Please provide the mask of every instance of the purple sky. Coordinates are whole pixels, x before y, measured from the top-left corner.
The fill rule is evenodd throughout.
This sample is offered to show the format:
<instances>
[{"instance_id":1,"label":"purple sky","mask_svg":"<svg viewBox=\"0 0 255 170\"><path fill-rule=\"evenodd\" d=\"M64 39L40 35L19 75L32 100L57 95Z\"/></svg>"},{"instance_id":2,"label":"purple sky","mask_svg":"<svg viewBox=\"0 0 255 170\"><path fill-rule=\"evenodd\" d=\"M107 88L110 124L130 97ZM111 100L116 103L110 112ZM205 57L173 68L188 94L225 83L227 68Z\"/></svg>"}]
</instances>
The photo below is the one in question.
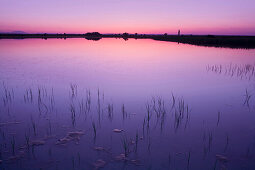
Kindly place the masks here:
<instances>
[{"instance_id":1,"label":"purple sky","mask_svg":"<svg viewBox=\"0 0 255 170\"><path fill-rule=\"evenodd\" d=\"M228 34L251 35L255 35L255 0L0 0L0 32L19 31L24 31L30 33L41 33L45 32L52 33L82 33L90 31L98 31L102 33L120 33L125 32L136 33L176 33L179 28L183 34Z\"/></svg>"}]
</instances>

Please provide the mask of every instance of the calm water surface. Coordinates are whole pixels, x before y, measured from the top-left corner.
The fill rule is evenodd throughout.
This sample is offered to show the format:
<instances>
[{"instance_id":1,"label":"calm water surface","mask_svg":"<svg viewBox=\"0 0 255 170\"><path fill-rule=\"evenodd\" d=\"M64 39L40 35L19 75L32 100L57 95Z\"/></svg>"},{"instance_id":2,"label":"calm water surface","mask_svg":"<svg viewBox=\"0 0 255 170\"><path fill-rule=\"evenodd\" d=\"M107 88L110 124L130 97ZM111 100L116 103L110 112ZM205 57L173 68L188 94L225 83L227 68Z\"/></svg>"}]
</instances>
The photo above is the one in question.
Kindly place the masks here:
<instances>
[{"instance_id":1,"label":"calm water surface","mask_svg":"<svg viewBox=\"0 0 255 170\"><path fill-rule=\"evenodd\" d=\"M26 170L43 169L76 169L164 169L183 170L212 169L251 170L255 168L255 50L215 48L202 47L149 40L135 40L109 39L105 38L99 41L91 41L83 39L52 39L0 40L0 149L0 169L22 169Z\"/></svg>"}]
</instances>

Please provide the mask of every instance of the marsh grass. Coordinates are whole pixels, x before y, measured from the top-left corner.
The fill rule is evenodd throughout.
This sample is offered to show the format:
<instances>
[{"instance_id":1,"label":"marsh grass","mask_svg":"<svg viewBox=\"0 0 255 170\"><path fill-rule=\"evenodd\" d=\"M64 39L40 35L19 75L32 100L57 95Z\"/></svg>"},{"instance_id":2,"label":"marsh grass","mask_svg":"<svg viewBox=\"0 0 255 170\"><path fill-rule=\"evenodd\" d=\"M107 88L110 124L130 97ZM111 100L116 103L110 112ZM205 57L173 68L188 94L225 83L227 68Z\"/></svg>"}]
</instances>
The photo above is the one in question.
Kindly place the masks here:
<instances>
[{"instance_id":1,"label":"marsh grass","mask_svg":"<svg viewBox=\"0 0 255 170\"><path fill-rule=\"evenodd\" d=\"M4 159L3 158L3 145L2 147L3 144L1 142L0 147L0 160Z\"/></svg>"},{"instance_id":2,"label":"marsh grass","mask_svg":"<svg viewBox=\"0 0 255 170\"><path fill-rule=\"evenodd\" d=\"M251 96L252 96L250 92L246 89L245 92L245 96L244 94L245 98L243 105L246 105L248 108L250 106L250 102Z\"/></svg>"},{"instance_id":3,"label":"marsh grass","mask_svg":"<svg viewBox=\"0 0 255 170\"><path fill-rule=\"evenodd\" d=\"M144 118L143 121L143 126L142 127L143 131L143 135L144 135L144 131L146 122L146 118Z\"/></svg>"},{"instance_id":4,"label":"marsh grass","mask_svg":"<svg viewBox=\"0 0 255 170\"><path fill-rule=\"evenodd\" d=\"M29 134L28 136L26 132L25 134L25 138L26 146L29 150L30 146L30 139Z\"/></svg>"},{"instance_id":5,"label":"marsh grass","mask_svg":"<svg viewBox=\"0 0 255 170\"><path fill-rule=\"evenodd\" d=\"M187 165L187 169L191 168L190 167L190 162L191 152L189 150L188 154Z\"/></svg>"},{"instance_id":6,"label":"marsh grass","mask_svg":"<svg viewBox=\"0 0 255 170\"><path fill-rule=\"evenodd\" d=\"M177 102L177 104L174 108L174 115L175 119L174 119L175 121L174 122L175 130L179 129L179 128L181 125L184 119L186 119L184 127L185 130L187 126L190 119L190 114L191 110L188 104L187 105L183 98L179 98Z\"/></svg>"},{"instance_id":7,"label":"marsh grass","mask_svg":"<svg viewBox=\"0 0 255 170\"><path fill-rule=\"evenodd\" d=\"M220 121L221 113L222 112L218 111L217 124L218 127Z\"/></svg>"},{"instance_id":8,"label":"marsh grass","mask_svg":"<svg viewBox=\"0 0 255 170\"><path fill-rule=\"evenodd\" d=\"M229 145L229 136L230 135L226 134L226 143L224 149L224 154L227 150Z\"/></svg>"},{"instance_id":9,"label":"marsh grass","mask_svg":"<svg viewBox=\"0 0 255 170\"><path fill-rule=\"evenodd\" d=\"M163 129L165 121L165 115L164 113L161 117L160 128L161 134L163 131Z\"/></svg>"},{"instance_id":10,"label":"marsh grass","mask_svg":"<svg viewBox=\"0 0 255 170\"><path fill-rule=\"evenodd\" d=\"M80 166L81 162L81 157L79 152L77 153L78 159L78 163Z\"/></svg>"},{"instance_id":11,"label":"marsh grass","mask_svg":"<svg viewBox=\"0 0 255 170\"><path fill-rule=\"evenodd\" d=\"M80 114L84 114L86 119L88 113L90 112L91 108L91 94L90 90L86 90L85 97L85 102L83 97L78 103L79 105Z\"/></svg>"},{"instance_id":12,"label":"marsh grass","mask_svg":"<svg viewBox=\"0 0 255 170\"><path fill-rule=\"evenodd\" d=\"M38 94L37 101L39 106L42 100L41 92L41 88L39 86L38 89Z\"/></svg>"},{"instance_id":13,"label":"marsh grass","mask_svg":"<svg viewBox=\"0 0 255 170\"><path fill-rule=\"evenodd\" d=\"M124 120L127 118L127 112L124 104L122 104L121 108L123 121Z\"/></svg>"},{"instance_id":14,"label":"marsh grass","mask_svg":"<svg viewBox=\"0 0 255 170\"><path fill-rule=\"evenodd\" d=\"M75 170L75 159L73 155L72 158L72 169Z\"/></svg>"},{"instance_id":15,"label":"marsh grass","mask_svg":"<svg viewBox=\"0 0 255 170\"><path fill-rule=\"evenodd\" d=\"M173 109L175 107L176 99L173 93L171 94L172 96L172 104L171 109Z\"/></svg>"},{"instance_id":16,"label":"marsh grass","mask_svg":"<svg viewBox=\"0 0 255 170\"><path fill-rule=\"evenodd\" d=\"M156 97L158 98L152 97L152 106L153 110L156 114L157 118L161 117L161 116L166 114L165 103L163 99L161 98L163 97Z\"/></svg>"},{"instance_id":17,"label":"marsh grass","mask_svg":"<svg viewBox=\"0 0 255 170\"><path fill-rule=\"evenodd\" d=\"M137 152L138 146L139 136L138 135L138 131L136 132L135 143L135 152Z\"/></svg>"},{"instance_id":18,"label":"marsh grass","mask_svg":"<svg viewBox=\"0 0 255 170\"><path fill-rule=\"evenodd\" d=\"M86 90L86 111L89 112L90 112L91 108L91 94L90 90Z\"/></svg>"},{"instance_id":19,"label":"marsh grass","mask_svg":"<svg viewBox=\"0 0 255 170\"><path fill-rule=\"evenodd\" d=\"M124 152L125 157L128 157L129 151L129 142L127 138L125 136L122 140L122 145Z\"/></svg>"},{"instance_id":20,"label":"marsh grass","mask_svg":"<svg viewBox=\"0 0 255 170\"><path fill-rule=\"evenodd\" d=\"M147 103L146 106L146 112L147 114L146 115L147 127L149 127L151 118L152 117L151 108L151 107L149 103Z\"/></svg>"},{"instance_id":21,"label":"marsh grass","mask_svg":"<svg viewBox=\"0 0 255 170\"><path fill-rule=\"evenodd\" d=\"M207 131L209 132L204 131L203 136L203 144L204 142L203 151L203 158L205 159L206 156L211 150L213 138L213 134L211 130Z\"/></svg>"},{"instance_id":22,"label":"marsh grass","mask_svg":"<svg viewBox=\"0 0 255 170\"><path fill-rule=\"evenodd\" d=\"M150 154L151 152L151 139L149 135L148 140L148 142L147 149Z\"/></svg>"},{"instance_id":23,"label":"marsh grass","mask_svg":"<svg viewBox=\"0 0 255 170\"><path fill-rule=\"evenodd\" d=\"M50 107L49 107L52 112L54 111L55 104L55 100L53 88L51 90L51 94L49 98L50 103Z\"/></svg>"},{"instance_id":24,"label":"marsh grass","mask_svg":"<svg viewBox=\"0 0 255 170\"><path fill-rule=\"evenodd\" d=\"M36 130L36 124L32 116L31 117L31 122L34 135L35 137L37 135Z\"/></svg>"},{"instance_id":25,"label":"marsh grass","mask_svg":"<svg viewBox=\"0 0 255 170\"><path fill-rule=\"evenodd\" d=\"M150 126L150 121L155 122L155 127L155 129L160 122L160 130L162 134L163 130L167 113L173 113L174 118L174 122L175 132L181 126L183 121L186 120L185 122L184 129L186 129L190 120L190 116L191 110L189 106L184 100L183 97L179 98L173 95L173 92L171 97L172 99L171 107L170 105L169 111L167 111L167 107L165 106L165 102L162 97L152 97L151 102L147 102L146 105L146 112L145 116L143 120L143 133L144 135L144 131L145 123L147 126L147 131ZM156 117L156 121L152 118L155 116Z\"/></svg>"},{"instance_id":26,"label":"marsh grass","mask_svg":"<svg viewBox=\"0 0 255 170\"><path fill-rule=\"evenodd\" d=\"M49 110L47 105L43 102L43 99L48 97L48 93L46 88L44 87L38 87L37 89L38 93L37 100L37 104L39 113L42 114L42 113L47 114Z\"/></svg>"},{"instance_id":27,"label":"marsh grass","mask_svg":"<svg viewBox=\"0 0 255 170\"><path fill-rule=\"evenodd\" d=\"M108 104L107 107L108 115L108 117L112 122L113 118L113 104Z\"/></svg>"},{"instance_id":28,"label":"marsh grass","mask_svg":"<svg viewBox=\"0 0 255 170\"><path fill-rule=\"evenodd\" d=\"M94 134L94 138L96 138L97 132L96 126L94 120L92 123L92 126Z\"/></svg>"},{"instance_id":29,"label":"marsh grass","mask_svg":"<svg viewBox=\"0 0 255 170\"><path fill-rule=\"evenodd\" d=\"M161 133L164 127L170 127L172 131L174 124L176 129L185 124L185 130L190 118L191 109L184 98L173 95L169 97L172 103L166 105L162 97L154 97L146 103L145 108L143 106L143 111L145 115L142 115L143 121L138 126L141 131L141 124L143 130L140 137L137 128L136 130L135 138L131 138L134 140L129 140L125 137L120 139L122 148L118 148L124 151L125 157L132 157L134 152L136 157L139 157L142 152L147 149L149 153L154 154L155 146L153 136L155 133L159 133L159 129L153 128L154 123L159 120ZM77 111L81 113L88 113L90 110L90 106L93 110L91 112L91 120L96 120L96 105L98 104L98 108L103 107L102 110L107 111L109 119L113 119L113 110L115 120L118 116L115 109L119 107L114 105L115 108L113 109L113 103L106 104L101 105L104 98L98 88L97 95L97 99L98 103L96 101L96 92L95 95L95 102L91 106L91 98L90 91L86 91L86 96L83 98L79 95L76 100L72 100L69 108L71 113L72 125L75 126L75 122L79 123L79 113L77 119ZM211 151L213 138L212 131L205 131L203 137L204 149L204 153L206 154ZM191 152L185 152L183 163L184 168L190 169L191 161L195 160L195 155L191 157ZM100 126L93 121L89 121L90 124L92 122L92 128L87 127L90 131L89 133L95 138L100 136L99 130ZM31 120L33 131L32 135L40 137L39 128L34 119L31 116ZM41 106L45 100L43 96L50 95L44 90L40 89L38 92L38 100ZM119 116L121 121L121 115L124 121L127 117L127 107L123 104L119 108L121 111ZM30 97L30 90L26 90L26 102L33 100L36 106L36 96L33 91L31 93L33 97ZM55 122L51 122L48 118L45 124L47 128L47 134L52 134L52 124L55 128ZM27 148L34 153L34 146L31 145L30 137L26 132L25 137ZM78 161L76 155L72 160L73 167L77 168L79 160L79 166L82 161L79 152L78 155ZM222 112L218 111L216 126L225 123L221 119ZM169 152L168 159L169 167L172 163L175 166L174 158ZM227 134L226 143L224 150L225 153L230 142ZM144 130L146 128L150 130L154 133L148 133L144 136ZM246 152L247 157L252 155L250 148L248 148ZM12 148L16 149L15 141L14 138L11 142ZM54 98L53 89L51 94L52 98L52 102L49 103L55 103ZM164 137L167 132L163 134L157 134L157 137ZM131 159L124 159L130 164ZM49 149L47 154L51 155L51 149ZM224 140L221 149L223 149L225 143ZM246 96L251 93L246 91ZM64 109L68 110L68 106ZM173 112L173 117L170 116ZM70 121L70 116L67 120ZM160 141L162 138L159 138L159 143ZM67 93L67 99L69 99ZM104 117L104 112L102 114Z\"/></svg>"},{"instance_id":30,"label":"marsh grass","mask_svg":"<svg viewBox=\"0 0 255 170\"><path fill-rule=\"evenodd\" d=\"M81 101L79 103L79 108L80 114L86 114L86 104L85 106L84 101L82 98Z\"/></svg>"},{"instance_id":31,"label":"marsh grass","mask_svg":"<svg viewBox=\"0 0 255 170\"><path fill-rule=\"evenodd\" d=\"M3 130L1 134L3 140L5 141L6 139L5 132Z\"/></svg>"},{"instance_id":32,"label":"marsh grass","mask_svg":"<svg viewBox=\"0 0 255 170\"><path fill-rule=\"evenodd\" d=\"M241 79L245 79L250 80L255 78L255 64L248 64L240 65L229 63L231 64L225 65L208 65L206 66L206 70L209 72L213 72L217 74L223 74L227 76L234 77L239 77Z\"/></svg>"},{"instance_id":33,"label":"marsh grass","mask_svg":"<svg viewBox=\"0 0 255 170\"><path fill-rule=\"evenodd\" d=\"M31 88L27 88L29 89L26 89L26 91L24 95L24 101L25 103L30 102L28 103L33 103L33 93Z\"/></svg>"},{"instance_id":34,"label":"marsh grass","mask_svg":"<svg viewBox=\"0 0 255 170\"><path fill-rule=\"evenodd\" d=\"M211 150L211 149L213 137L212 131L209 131L208 136L208 147L209 153Z\"/></svg>"},{"instance_id":35,"label":"marsh grass","mask_svg":"<svg viewBox=\"0 0 255 170\"><path fill-rule=\"evenodd\" d=\"M31 146L32 150L31 148L33 158L36 159L35 150L35 145L33 145Z\"/></svg>"},{"instance_id":36,"label":"marsh grass","mask_svg":"<svg viewBox=\"0 0 255 170\"><path fill-rule=\"evenodd\" d=\"M98 118L100 122L101 119L101 105L100 92L99 88L98 87L97 94L97 106Z\"/></svg>"},{"instance_id":37,"label":"marsh grass","mask_svg":"<svg viewBox=\"0 0 255 170\"><path fill-rule=\"evenodd\" d=\"M78 93L77 86L76 84L72 84L71 82L70 86L71 90L70 95L72 99L76 98Z\"/></svg>"},{"instance_id":38,"label":"marsh grass","mask_svg":"<svg viewBox=\"0 0 255 170\"><path fill-rule=\"evenodd\" d=\"M213 170L216 170L217 166L218 160L216 159L213 166Z\"/></svg>"},{"instance_id":39,"label":"marsh grass","mask_svg":"<svg viewBox=\"0 0 255 170\"><path fill-rule=\"evenodd\" d=\"M172 160L171 153L169 153L168 156L168 167L171 168Z\"/></svg>"},{"instance_id":40,"label":"marsh grass","mask_svg":"<svg viewBox=\"0 0 255 170\"><path fill-rule=\"evenodd\" d=\"M6 106L11 103L12 103L12 102L14 99L14 90L13 89L9 89L5 84L4 82L2 83L3 89L3 95L2 99L3 99L4 106Z\"/></svg>"},{"instance_id":41,"label":"marsh grass","mask_svg":"<svg viewBox=\"0 0 255 170\"><path fill-rule=\"evenodd\" d=\"M15 138L16 137L12 136L11 144L12 152L13 157L15 154L15 145L16 141L15 143Z\"/></svg>"},{"instance_id":42,"label":"marsh grass","mask_svg":"<svg viewBox=\"0 0 255 170\"><path fill-rule=\"evenodd\" d=\"M70 106L70 110L71 114L72 125L75 126L76 122L76 112L74 103L71 102Z\"/></svg>"}]
</instances>

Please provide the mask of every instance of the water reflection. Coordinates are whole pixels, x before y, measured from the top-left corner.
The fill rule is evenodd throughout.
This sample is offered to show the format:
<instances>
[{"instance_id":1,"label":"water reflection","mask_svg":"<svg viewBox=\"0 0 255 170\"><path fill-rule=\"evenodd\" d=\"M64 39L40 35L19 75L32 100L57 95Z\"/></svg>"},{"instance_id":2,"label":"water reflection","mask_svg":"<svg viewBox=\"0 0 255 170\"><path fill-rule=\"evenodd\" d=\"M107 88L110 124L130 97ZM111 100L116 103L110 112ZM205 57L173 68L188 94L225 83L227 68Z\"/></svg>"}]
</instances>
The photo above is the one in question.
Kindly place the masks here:
<instances>
[{"instance_id":1,"label":"water reflection","mask_svg":"<svg viewBox=\"0 0 255 170\"><path fill-rule=\"evenodd\" d=\"M159 42L151 40L139 40L103 39L99 41L89 41L84 39L50 40L0 40L0 77L2 82L0 88L1 105L0 110L0 167L4 169L111 169L232 169L254 169L254 100L253 96L254 86L253 82L254 72L254 50L239 50L199 47L166 42ZM228 76L218 76L223 74Z\"/></svg>"}]
</instances>

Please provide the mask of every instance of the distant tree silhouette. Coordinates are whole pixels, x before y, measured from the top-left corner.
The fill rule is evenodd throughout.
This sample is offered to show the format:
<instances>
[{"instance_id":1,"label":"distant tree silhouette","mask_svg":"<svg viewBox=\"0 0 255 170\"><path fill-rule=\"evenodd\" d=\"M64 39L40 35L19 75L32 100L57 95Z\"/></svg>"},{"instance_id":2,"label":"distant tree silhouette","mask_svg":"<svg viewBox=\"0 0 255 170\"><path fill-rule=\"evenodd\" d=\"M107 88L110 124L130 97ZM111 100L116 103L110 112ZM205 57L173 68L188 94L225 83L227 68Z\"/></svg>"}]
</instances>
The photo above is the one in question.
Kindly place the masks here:
<instances>
[{"instance_id":1,"label":"distant tree silhouette","mask_svg":"<svg viewBox=\"0 0 255 170\"><path fill-rule=\"evenodd\" d=\"M103 35L98 32L89 32L84 35L86 36L90 36L99 37Z\"/></svg>"},{"instance_id":2,"label":"distant tree silhouette","mask_svg":"<svg viewBox=\"0 0 255 170\"><path fill-rule=\"evenodd\" d=\"M129 35L129 34L125 32L124 34L123 32L123 37L128 37Z\"/></svg>"},{"instance_id":3,"label":"distant tree silhouette","mask_svg":"<svg viewBox=\"0 0 255 170\"><path fill-rule=\"evenodd\" d=\"M134 36L136 40L138 36L138 33L135 33Z\"/></svg>"},{"instance_id":4,"label":"distant tree silhouette","mask_svg":"<svg viewBox=\"0 0 255 170\"><path fill-rule=\"evenodd\" d=\"M128 40L129 34L125 32L125 33L122 34L123 39L126 41Z\"/></svg>"},{"instance_id":5,"label":"distant tree silhouette","mask_svg":"<svg viewBox=\"0 0 255 170\"><path fill-rule=\"evenodd\" d=\"M180 30L178 30L178 36L180 36Z\"/></svg>"},{"instance_id":6,"label":"distant tree silhouette","mask_svg":"<svg viewBox=\"0 0 255 170\"><path fill-rule=\"evenodd\" d=\"M43 38L43 39L47 40L47 33L44 33Z\"/></svg>"},{"instance_id":7,"label":"distant tree silhouette","mask_svg":"<svg viewBox=\"0 0 255 170\"><path fill-rule=\"evenodd\" d=\"M169 34L165 33L164 36L167 36Z\"/></svg>"}]
</instances>

